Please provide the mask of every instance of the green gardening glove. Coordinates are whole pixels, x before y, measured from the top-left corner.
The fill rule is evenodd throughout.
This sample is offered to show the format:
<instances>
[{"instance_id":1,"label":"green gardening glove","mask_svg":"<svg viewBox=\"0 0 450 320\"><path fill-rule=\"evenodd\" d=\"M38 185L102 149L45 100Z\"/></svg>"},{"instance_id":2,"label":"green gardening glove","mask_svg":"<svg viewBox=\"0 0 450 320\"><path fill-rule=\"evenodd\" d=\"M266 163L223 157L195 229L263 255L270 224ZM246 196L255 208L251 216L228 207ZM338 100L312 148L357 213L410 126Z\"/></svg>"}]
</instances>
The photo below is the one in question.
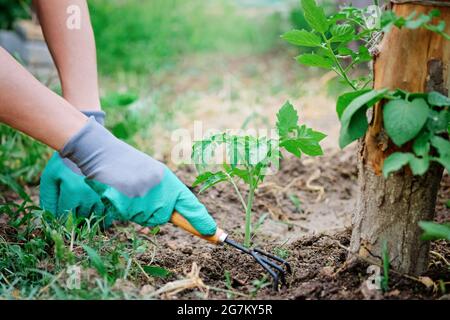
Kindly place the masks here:
<instances>
[{"instance_id":1,"label":"green gardening glove","mask_svg":"<svg viewBox=\"0 0 450 320\"><path fill-rule=\"evenodd\" d=\"M40 181L40 207L54 214L57 217L66 216L69 212L73 212L77 216L87 217L94 213L100 215L104 214L104 206L99 196L85 181L85 177L74 163L68 159L62 159L58 152L55 152L47 164L42 174ZM94 116L97 122L103 124L105 114L101 111L85 111L84 114L88 116Z\"/></svg>"},{"instance_id":2,"label":"green gardening glove","mask_svg":"<svg viewBox=\"0 0 450 320\"><path fill-rule=\"evenodd\" d=\"M70 159L76 164L87 178L87 182L97 191L105 205L105 210L108 214L107 221L113 220L132 221L144 226L154 226L163 224L169 221L175 209L187 219L198 232L204 235L213 235L216 231L216 223L192 192L162 163L139 151L115 137L106 129L90 118L87 124L67 142L61 151L61 155Z\"/></svg>"},{"instance_id":3,"label":"green gardening glove","mask_svg":"<svg viewBox=\"0 0 450 320\"><path fill-rule=\"evenodd\" d=\"M77 216L88 217L94 212L103 216L104 206L98 194L84 181L85 177L80 173L76 172L78 168L66 164L56 151L49 161L41 176L40 187L40 207L50 212L58 218L64 216L71 212Z\"/></svg>"},{"instance_id":4,"label":"green gardening glove","mask_svg":"<svg viewBox=\"0 0 450 320\"><path fill-rule=\"evenodd\" d=\"M105 219L106 223L110 223L115 220L120 221L132 221L141 225L152 227L167 223L175 210L177 211L191 223L197 231L204 235L213 235L216 231L216 223L208 213L206 209L198 200L192 192L177 178L173 172L164 165L163 171L160 182L141 197L136 197L128 196L117 189L100 182L86 178L86 182L101 196L108 214Z\"/></svg>"}]
</instances>

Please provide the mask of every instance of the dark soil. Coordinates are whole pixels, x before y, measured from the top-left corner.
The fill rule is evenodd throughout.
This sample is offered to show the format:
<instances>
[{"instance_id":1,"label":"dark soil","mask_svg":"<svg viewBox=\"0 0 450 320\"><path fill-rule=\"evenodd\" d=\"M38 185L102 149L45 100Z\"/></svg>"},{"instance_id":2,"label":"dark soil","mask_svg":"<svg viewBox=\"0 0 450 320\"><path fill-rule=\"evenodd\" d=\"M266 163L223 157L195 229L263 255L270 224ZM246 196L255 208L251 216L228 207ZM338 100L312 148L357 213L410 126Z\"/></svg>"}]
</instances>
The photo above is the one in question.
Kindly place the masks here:
<instances>
[{"instance_id":1,"label":"dark soil","mask_svg":"<svg viewBox=\"0 0 450 320\"><path fill-rule=\"evenodd\" d=\"M161 266L171 271L171 276L152 283L152 288L159 288L170 282L185 278L195 262L200 268L200 277L205 285L210 287L207 297L211 299L240 298L277 299L440 299L449 298L440 287L439 282L446 282L446 292L450 291L450 247L446 241L433 242L431 248L436 253L431 256L429 271L422 276L430 278L413 279L390 272L389 277L389 290L383 293L378 290L369 290L367 285L370 274L367 270L369 264L362 260L350 265L346 265L350 235L351 217L357 191L355 153L350 149L338 152L329 152L317 161L301 160L294 158L285 158L281 164L281 172L274 176L269 177L257 193L254 209L254 222L261 222L252 241L255 245L269 252L286 254L293 271L287 278L288 288L277 292L272 291L270 285L258 290L255 281L263 278L265 274L260 266L249 256L243 254L228 246L214 246L169 224L162 227L158 237L158 248L155 257L140 256L139 260ZM221 228L227 231L234 240L242 241L244 214L238 199L230 186L223 184L208 190L199 196ZM450 197L450 178L447 173L442 181L438 199L436 221L450 222L450 213L445 204ZM205 292L197 289L187 289L172 295L159 297L177 299L192 299L205 298ZM195 173L192 167L183 167L175 171L188 186L194 179ZM298 209L290 199L294 195L302 202ZM430 279L437 285L426 286ZM226 281L226 272L230 275L231 281ZM118 232L113 229L110 233Z\"/></svg>"},{"instance_id":2,"label":"dark soil","mask_svg":"<svg viewBox=\"0 0 450 320\"><path fill-rule=\"evenodd\" d=\"M295 159L286 159L282 164L282 173L268 179L265 187L261 188L255 206L255 221L268 212L267 218L257 232L253 240L256 245L268 251L277 252L282 248L294 272L287 277L288 288L275 293L270 286L256 291L254 281L264 277L264 271L250 257L227 246L216 247L192 236L170 225L161 229L160 248L156 257L158 264L173 271L171 279L159 280L158 286L184 277L194 262L201 267L200 276L206 285L217 288L228 289L261 299L435 299L443 297L442 290L436 286L426 287L427 278L421 278L422 282L390 272L389 289L384 293L378 290L369 290L367 286L369 275L367 262L359 261L350 266L345 263L350 236L349 222L354 203L356 188L355 160L350 151L329 155L310 163ZM230 187L223 185L206 191L200 197L221 227L231 233L231 237L241 241L244 217L238 200ZM429 272L422 276L431 278L435 282L441 280L448 283L450 279L449 267L442 258L432 255ZM447 174L442 182L437 209L437 222L450 221L450 214L444 203L450 198L450 178ZM432 249L450 262L450 246L444 241L432 243ZM184 290L171 298L193 299L204 297L195 290ZM183 168L177 172L187 184L192 181L194 173L191 168ZM302 211L298 211L289 199L289 194L296 194L302 202ZM216 289L208 291L208 298L227 298L227 293ZM317 202L318 192L311 185L324 187L324 195ZM313 183L305 183L318 169L321 173ZM226 284L225 272L231 275L231 283ZM240 298L240 296L228 293L228 297ZM289 182L298 181L286 189ZM450 287L447 283L447 292Z\"/></svg>"}]
</instances>

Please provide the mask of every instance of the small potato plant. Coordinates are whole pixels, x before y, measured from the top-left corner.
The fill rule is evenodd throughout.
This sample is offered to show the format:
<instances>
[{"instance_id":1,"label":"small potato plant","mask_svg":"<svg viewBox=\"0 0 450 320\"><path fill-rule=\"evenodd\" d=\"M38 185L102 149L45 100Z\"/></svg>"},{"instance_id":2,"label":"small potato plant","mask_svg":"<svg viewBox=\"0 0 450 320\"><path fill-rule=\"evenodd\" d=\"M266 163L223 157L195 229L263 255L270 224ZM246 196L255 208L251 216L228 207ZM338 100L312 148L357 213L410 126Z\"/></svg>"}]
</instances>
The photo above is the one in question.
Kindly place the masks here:
<instances>
[{"instance_id":1,"label":"small potato plant","mask_svg":"<svg viewBox=\"0 0 450 320\"><path fill-rule=\"evenodd\" d=\"M325 138L325 134L299 124L299 116L291 103L286 102L281 108L277 114L276 132L278 137L270 139L266 136L258 137L250 135L234 135L226 132L212 135L208 138L194 143L192 157L199 174L193 186L201 185L200 193L221 182L228 182L235 190L245 212L245 236L244 245L250 248L252 229L252 209L256 190L268 174L276 172L279 168L279 162L282 157L281 151L284 150L300 158L302 154L313 156L321 156L323 152L319 142ZM248 187L246 198L238 186L237 179L243 181ZM221 150L225 150L223 160L218 164L211 164Z\"/></svg>"}]
</instances>

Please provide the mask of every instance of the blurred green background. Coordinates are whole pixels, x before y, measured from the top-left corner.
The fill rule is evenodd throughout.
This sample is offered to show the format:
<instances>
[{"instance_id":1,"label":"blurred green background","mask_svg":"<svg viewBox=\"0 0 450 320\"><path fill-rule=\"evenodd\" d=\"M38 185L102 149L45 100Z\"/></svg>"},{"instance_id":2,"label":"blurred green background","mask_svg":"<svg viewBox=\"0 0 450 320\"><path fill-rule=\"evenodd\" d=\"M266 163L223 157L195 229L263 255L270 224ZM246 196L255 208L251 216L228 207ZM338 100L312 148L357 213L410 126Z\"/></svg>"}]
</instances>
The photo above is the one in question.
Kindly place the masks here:
<instances>
[{"instance_id":1,"label":"blurred green background","mask_svg":"<svg viewBox=\"0 0 450 320\"><path fill-rule=\"evenodd\" d=\"M200 117L202 121L214 123L214 116L204 118L206 114L219 109L231 115L239 111L245 114L237 116L240 122L252 115L262 113L254 109L270 102L278 95L280 100L298 96L306 90L299 86L300 80L310 76L310 72L299 67L292 58L296 50L280 39L281 33L293 28L304 28L306 24L298 2L293 0L91 0L88 2L97 45L98 66L103 107L107 114L106 126L118 137L163 160L167 160L170 140L170 131L183 126L191 126L192 121ZM4 125L0 125L0 189L7 186L16 190L21 184L36 185L47 160L51 153L50 149ZM0 29L11 29L15 19L31 18L31 0L0 0ZM40 79L56 92L60 92L59 80ZM335 9L336 3L328 0L323 2L330 13ZM205 110L199 116L197 110Z\"/></svg>"},{"instance_id":2,"label":"blurred green background","mask_svg":"<svg viewBox=\"0 0 450 320\"><path fill-rule=\"evenodd\" d=\"M270 50L278 40L281 30L282 19L279 13L273 13L262 18L239 14L243 7L238 7L233 1L175 0L158 0L144 1L134 0L126 1L94 0L89 3L98 49L98 58L100 70L105 74L119 72L143 74L170 67L186 55L201 52L242 53L256 53Z\"/></svg>"}]
</instances>

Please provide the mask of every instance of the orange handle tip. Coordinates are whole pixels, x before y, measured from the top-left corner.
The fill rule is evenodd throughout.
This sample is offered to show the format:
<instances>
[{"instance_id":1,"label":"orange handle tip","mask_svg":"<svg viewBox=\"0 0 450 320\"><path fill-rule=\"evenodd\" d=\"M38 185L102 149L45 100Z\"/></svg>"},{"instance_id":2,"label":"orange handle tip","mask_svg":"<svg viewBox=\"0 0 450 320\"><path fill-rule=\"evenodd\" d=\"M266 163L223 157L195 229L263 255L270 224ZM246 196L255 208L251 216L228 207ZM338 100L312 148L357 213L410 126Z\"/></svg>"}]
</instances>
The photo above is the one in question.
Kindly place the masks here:
<instances>
[{"instance_id":1,"label":"orange handle tip","mask_svg":"<svg viewBox=\"0 0 450 320\"><path fill-rule=\"evenodd\" d=\"M189 221L176 211L174 211L171 217L170 221L175 225L192 234L209 242L214 244L218 244L223 243L227 235L222 229L218 228L217 229L215 234L210 236L205 236L199 233L189 222Z\"/></svg>"}]
</instances>

